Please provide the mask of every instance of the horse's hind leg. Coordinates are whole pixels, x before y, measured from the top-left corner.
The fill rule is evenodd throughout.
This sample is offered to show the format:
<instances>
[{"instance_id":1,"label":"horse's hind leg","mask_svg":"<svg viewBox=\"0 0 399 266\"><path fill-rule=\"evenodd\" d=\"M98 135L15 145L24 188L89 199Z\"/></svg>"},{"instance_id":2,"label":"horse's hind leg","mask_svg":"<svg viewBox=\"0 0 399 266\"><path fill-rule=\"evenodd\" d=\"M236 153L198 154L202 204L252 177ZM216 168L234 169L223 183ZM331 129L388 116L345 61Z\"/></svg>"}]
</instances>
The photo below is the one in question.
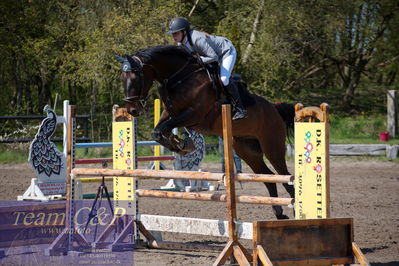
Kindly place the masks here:
<instances>
[{"instance_id":1,"label":"horse's hind leg","mask_svg":"<svg viewBox=\"0 0 399 266\"><path fill-rule=\"evenodd\" d=\"M263 153L260 146L258 141L255 139L245 139L234 137L234 148L238 156L244 160L256 174L273 174L273 172L268 168L263 159ZM277 187L275 183L264 183L268 189L270 197L277 197L278 195L277 191ZM288 217L283 214L283 210L281 206L273 206L273 210L275 215L278 219L288 219Z\"/></svg>"}]
</instances>

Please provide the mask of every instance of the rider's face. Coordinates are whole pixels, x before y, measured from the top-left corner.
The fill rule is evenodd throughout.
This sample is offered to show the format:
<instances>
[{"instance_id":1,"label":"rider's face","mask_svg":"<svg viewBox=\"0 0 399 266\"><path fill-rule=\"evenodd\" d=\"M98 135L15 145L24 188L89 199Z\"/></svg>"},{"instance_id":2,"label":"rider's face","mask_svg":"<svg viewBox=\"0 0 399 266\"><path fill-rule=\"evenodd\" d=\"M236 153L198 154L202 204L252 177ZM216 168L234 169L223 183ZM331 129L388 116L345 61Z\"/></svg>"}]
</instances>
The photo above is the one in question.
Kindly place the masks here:
<instances>
[{"instance_id":1,"label":"rider's face","mask_svg":"<svg viewBox=\"0 0 399 266\"><path fill-rule=\"evenodd\" d=\"M173 32L172 36L175 42L182 42L184 35L183 31L179 31L174 33Z\"/></svg>"}]
</instances>

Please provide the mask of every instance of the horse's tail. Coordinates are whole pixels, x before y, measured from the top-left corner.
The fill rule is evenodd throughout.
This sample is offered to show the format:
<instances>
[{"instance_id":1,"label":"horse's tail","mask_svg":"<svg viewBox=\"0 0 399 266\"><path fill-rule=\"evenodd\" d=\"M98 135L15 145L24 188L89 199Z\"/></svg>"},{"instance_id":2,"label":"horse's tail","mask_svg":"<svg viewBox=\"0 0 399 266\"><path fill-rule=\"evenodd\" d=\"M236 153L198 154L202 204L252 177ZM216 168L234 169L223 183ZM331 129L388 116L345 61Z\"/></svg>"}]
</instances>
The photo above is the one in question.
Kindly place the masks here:
<instances>
[{"instance_id":1,"label":"horse's tail","mask_svg":"<svg viewBox=\"0 0 399 266\"><path fill-rule=\"evenodd\" d=\"M282 118L286 125L287 131L287 137L289 141L291 141L293 136L294 136L294 123L295 113L295 109L294 105L282 102L283 103L278 103L274 104L275 107Z\"/></svg>"}]
</instances>

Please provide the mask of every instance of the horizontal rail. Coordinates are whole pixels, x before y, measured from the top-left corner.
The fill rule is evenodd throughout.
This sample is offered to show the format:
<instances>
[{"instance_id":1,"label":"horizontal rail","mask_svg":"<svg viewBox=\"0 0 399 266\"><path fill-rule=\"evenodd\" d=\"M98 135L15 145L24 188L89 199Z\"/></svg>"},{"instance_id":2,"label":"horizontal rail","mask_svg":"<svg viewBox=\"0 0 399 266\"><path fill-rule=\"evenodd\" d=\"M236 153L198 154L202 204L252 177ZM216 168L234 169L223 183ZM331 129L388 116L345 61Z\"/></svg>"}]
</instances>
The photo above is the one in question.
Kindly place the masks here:
<instances>
[{"instance_id":1,"label":"horizontal rail","mask_svg":"<svg viewBox=\"0 0 399 266\"><path fill-rule=\"evenodd\" d=\"M102 182L102 177L86 177L84 178L80 178L79 181L81 183L97 183ZM104 181L113 181L113 177L104 177Z\"/></svg>"},{"instance_id":2,"label":"horizontal rail","mask_svg":"<svg viewBox=\"0 0 399 266\"><path fill-rule=\"evenodd\" d=\"M48 116L45 115L32 115L28 116L0 116L0 120L42 120ZM90 117L90 115L76 115L76 118L82 118L86 119Z\"/></svg>"},{"instance_id":3,"label":"horizontal rail","mask_svg":"<svg viewBox=\"0 0 399 266\"><path fill-rule=\"evenodd\" d=\"M87 148L110 147L114 146L112 142L98 142L96 143L76 143L75 146L77 148ZM160 145L160 144L154 141L138 141L137 144L139 146L147 146Z\"/></svg>"},{"instance_id":4,"label":"horizontal rail","mask_svg":"<svg viewBox=\"0 0 399 266\"><path fill-rule=\"evenodd\" d=\"M224 173L199 172L187 171L158 170L149 170L143 169L125 170L107 169L89 168L74 168L71 175L75 178L95 176L107 176L130 177L134 177L146 179L183 179L196 180L219 181L223 181L224 177ZM257 182L280 183L292 183L295 177L291 175L277 175L255 174L249 174L241 173L236 175L235 180L238 181Z\"/></svg>"},{"instance_id":5,"label":"horizontal rail","mask_svg":"<svg viewBox=\"0 0 399 266\"><path fill-rule=\"evenodd\" d=\"M140 189L136 191L136 195L143 197L166 198L175 199L192 200L205 201L226 202L227 196L226 194L213 193L213 194L206 193L188 192L180 192L164 191L146 190ZM236 197L236 203L255 204L277 205L280 206L293 206L294 202L294 199L290 198L266 197L241 195Z\"/></svg>"},{"instance_id":6,"label":"horizontal rail","mask_svg":"<svg viewBox=\"0 0 399 266\"><path fill-rule=\"evenodd\" d=\"M86 159L77 159L75 162L75 164L87 164L106 163L111 163L113 162L113 158L88 158ZM141 161L160 161L169 160L173 160L176 158L173 156L141 156L136 159L140 162Z\"/></svg>"},{"instance_id":7,"label":"horizontal rail","mask_svg":"<svg viewBox=\"0 0 399 266\"><path fill-rule=\"evenodd\" d=\"M33 140L33 138L28 138L30 139L6 139L0 140L0 143L7 143L24 142L32 142ZM80 137L76 138L76 141L90 141L91 139L87 137ZM53 142L63 142L63 138L58 138L58 137L56 138L51 138L50 140Z\"/></svg>"}]
</instances>

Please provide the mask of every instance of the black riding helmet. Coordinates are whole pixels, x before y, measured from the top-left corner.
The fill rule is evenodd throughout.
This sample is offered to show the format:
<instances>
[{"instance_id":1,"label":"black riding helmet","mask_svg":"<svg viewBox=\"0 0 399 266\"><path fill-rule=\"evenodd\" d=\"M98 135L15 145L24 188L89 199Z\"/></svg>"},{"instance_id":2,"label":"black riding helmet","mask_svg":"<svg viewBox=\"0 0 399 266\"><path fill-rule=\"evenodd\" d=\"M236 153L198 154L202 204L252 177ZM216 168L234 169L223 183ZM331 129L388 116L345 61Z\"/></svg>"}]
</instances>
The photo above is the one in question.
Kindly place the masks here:
<instances>
[{"instance_id":1,"label":"black riding helmet","mask_svg":"<svg viewBox=\"0 0 399 266\"><path fill-rule=\"evenodd\" d=\"M190 30L190 24L188 20L184 18L180 17L172 19L169 25L169 29L168 34L172 34L183 30L187 32L191 31Z\"/></svg>"}]
</instances>

